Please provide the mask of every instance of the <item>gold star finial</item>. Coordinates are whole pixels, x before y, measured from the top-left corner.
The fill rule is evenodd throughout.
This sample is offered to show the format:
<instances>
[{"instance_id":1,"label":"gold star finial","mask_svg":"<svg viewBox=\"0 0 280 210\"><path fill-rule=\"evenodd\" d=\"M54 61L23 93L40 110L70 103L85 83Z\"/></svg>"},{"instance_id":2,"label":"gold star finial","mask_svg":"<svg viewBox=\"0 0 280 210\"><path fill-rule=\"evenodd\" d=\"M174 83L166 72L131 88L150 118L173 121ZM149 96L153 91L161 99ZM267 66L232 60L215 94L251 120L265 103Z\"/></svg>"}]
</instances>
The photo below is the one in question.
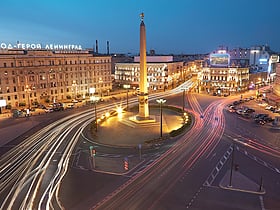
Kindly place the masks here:
<instances>
[{"instance_id":1,"label":"gold star finial","mask_svg":"<svg viewBox=\"0 0 280 210\"><path fill-rule=\"evenodd\" d=\"M140 15L141 19L142 22L144 19L144 14L143 11Z\"/></svg>"}]
</instances>

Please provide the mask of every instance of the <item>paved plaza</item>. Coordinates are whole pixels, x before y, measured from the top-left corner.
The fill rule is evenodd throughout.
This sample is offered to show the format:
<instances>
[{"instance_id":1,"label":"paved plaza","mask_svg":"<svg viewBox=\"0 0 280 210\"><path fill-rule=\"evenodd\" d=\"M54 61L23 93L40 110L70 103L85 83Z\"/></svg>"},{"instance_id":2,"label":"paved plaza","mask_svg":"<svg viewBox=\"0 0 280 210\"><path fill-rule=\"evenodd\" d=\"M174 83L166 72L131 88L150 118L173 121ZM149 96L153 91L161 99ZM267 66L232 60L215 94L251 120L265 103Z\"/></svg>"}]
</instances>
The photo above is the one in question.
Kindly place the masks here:
<instances>
[{"instance_id":1,"label":"paved plaza","mask_svg":"<svg viewBox=\"0 0 280 210\"><path fill-rule=\"evenodd\" d=\"M126 112L122 113L122 117L116 116L111 117L101 123L98 127L98 131L93 133L92 140L98 143L108 145L126 147L134 147L140 144L144 146L147 141L160 139L160 112L159 108L150 108L150 116L154 118L156 122L143 123L135 123L128 118L138 114L135 112ZM171 131L179 128L183 125L183 121L181 113L174 111L163 107L162 126L162 135L165 139Z\"/></svg>"}]
</instances>

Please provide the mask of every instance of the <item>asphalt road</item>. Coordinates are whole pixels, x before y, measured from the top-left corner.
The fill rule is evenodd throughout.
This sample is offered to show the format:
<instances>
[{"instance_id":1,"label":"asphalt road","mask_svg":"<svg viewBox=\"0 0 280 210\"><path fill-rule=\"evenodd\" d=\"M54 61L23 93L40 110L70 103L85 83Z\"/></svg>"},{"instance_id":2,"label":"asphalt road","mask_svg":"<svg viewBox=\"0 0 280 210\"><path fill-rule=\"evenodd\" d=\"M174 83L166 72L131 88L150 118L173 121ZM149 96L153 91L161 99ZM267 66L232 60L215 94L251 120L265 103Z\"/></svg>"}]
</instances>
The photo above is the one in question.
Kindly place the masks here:
<instances>
[{"instance_id":1,"label":"asphalt road","mask_svg":"<svg viewBox=\"0 0 280 210\"><path fill-rule=\"evenodd\" d=\"M1 159L1 208L34 208L51 206L55 209L61 208L74 209L210 209L279 209L279 180L280 168L278 143L277 139L279 135L277 131L272 132L269 126L260 126L251 121L224 110L225 105L236 99L232 97L223 98L186 93L187 97L185 108L192 112L196 119L192 130L182 136L172 145L165 145L142 152L145 159L127 173L112 174L90 171L90 161L84 164L84 168L77 168L75 162L79 156L86 153L75 150L78 141L81 141L81 131L84 127L89 115L93 116L93 112L86 111L59 122L55 121L47 128L43 123L36 133L32 132L26 140L18 147L14 147L12 152L6 153L3 148ZM234 162L239 165L238 172L257 184L262 179L265 194L254 193L222 188L221 184L231 167L230 159L233 145L236 148ZM102 151L112 154L133 155L138 159L138 151L129 151L122 149L109 148L104 147ZM168 97L168 103L178 106L182 106L182 96L181 93ZM222 159L225 154L230 151L227 159ZM19 139L14 142L18 144L24 139ZM213 170L218 172L213 176ZM223 164L219 165L221 159ZM104 106L104 110L109 107Z\"/></svg>"}]
</instances>

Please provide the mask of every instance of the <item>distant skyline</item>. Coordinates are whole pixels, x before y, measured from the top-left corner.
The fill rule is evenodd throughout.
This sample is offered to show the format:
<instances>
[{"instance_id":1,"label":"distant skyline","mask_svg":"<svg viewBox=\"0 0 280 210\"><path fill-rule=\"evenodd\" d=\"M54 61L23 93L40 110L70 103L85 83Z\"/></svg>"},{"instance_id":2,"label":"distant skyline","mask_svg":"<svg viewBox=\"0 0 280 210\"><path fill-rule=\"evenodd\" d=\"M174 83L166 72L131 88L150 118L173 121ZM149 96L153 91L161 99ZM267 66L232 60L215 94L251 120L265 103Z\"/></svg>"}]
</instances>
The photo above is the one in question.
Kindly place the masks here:
<instances>
[{"instance_id":1,"label":"distant skyline","mask_svg":"<svg viewBox=\"0 0 280 210\"><path fill-rule=\"evenodd\" d=\"M110 53L126 53L139 54L139 43L140 13L144 12L147 37L147 51L153 49L158 54L180 54L207 53L216 49L220 46L226 46L230 48L240 47L245 48L258 45L268 45L273 51L280 52L279 28L280 12L280 0L171 0L64 0L40 0L10 0L1 2L0 23L0 42L16 44L17 40L23 43L62 44L80 44L84 48L93 48L98 39L99 53L106 53L106 42L110 41Z\"/></svg>"}]
</instances>

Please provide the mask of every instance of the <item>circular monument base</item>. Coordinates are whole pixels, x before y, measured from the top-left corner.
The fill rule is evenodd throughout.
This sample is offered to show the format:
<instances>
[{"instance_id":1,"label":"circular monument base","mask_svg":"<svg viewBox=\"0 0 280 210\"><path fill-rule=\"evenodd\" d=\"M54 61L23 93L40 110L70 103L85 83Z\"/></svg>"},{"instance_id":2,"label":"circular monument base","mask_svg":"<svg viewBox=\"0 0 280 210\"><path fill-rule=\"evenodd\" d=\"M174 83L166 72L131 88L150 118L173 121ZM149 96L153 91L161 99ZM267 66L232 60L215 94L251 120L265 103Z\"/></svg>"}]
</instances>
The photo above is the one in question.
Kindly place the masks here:
<instances>
[{"instance_id":1,"label":"circular monument base","mask_svg":"<svg viewBox=\"0 0 280 210\"><path fill-rule=\"evenodd\" d=\"M155 116L152 115L147 117L142 117L138 115L133 116L129 117L129 120L135 123L140 124L155 123L156 121Z\"/></svg>"}]
</instances>

